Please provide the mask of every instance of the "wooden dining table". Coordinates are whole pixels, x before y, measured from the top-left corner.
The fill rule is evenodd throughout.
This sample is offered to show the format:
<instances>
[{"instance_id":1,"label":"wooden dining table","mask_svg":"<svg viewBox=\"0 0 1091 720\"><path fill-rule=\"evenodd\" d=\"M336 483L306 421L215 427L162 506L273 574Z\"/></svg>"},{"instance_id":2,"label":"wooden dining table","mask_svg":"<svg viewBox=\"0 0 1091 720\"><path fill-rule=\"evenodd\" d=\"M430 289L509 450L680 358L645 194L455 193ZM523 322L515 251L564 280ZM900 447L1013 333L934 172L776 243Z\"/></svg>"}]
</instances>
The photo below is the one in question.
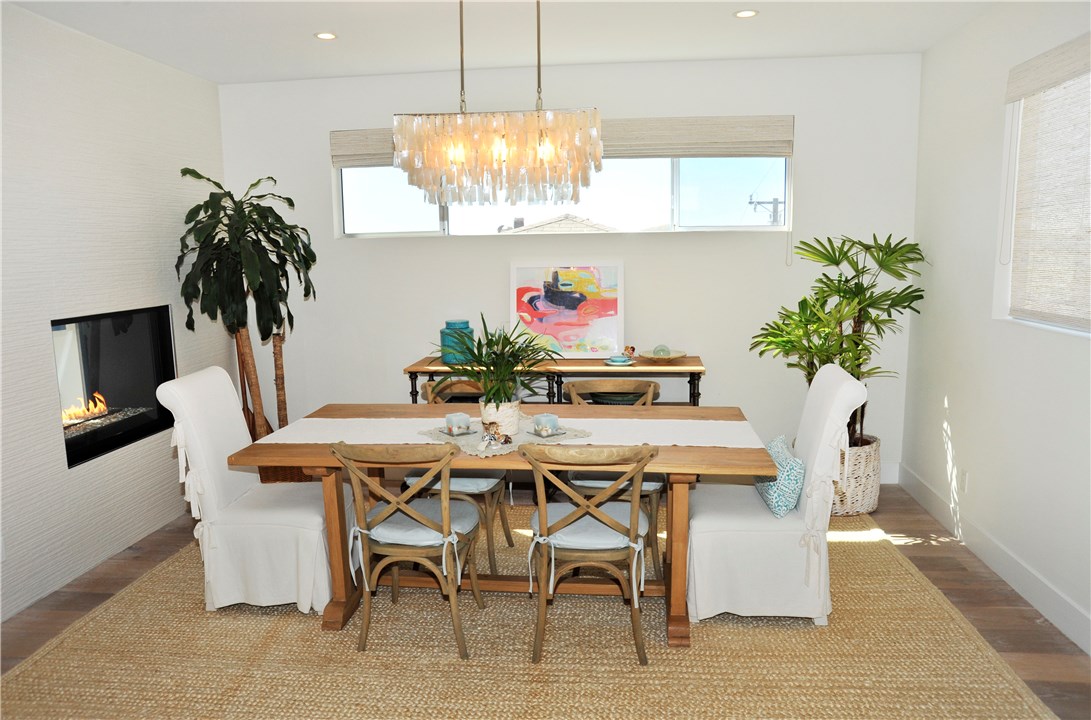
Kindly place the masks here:
<instances>
[{"instance_id":1,"label":"wooden dining table","mask_svg":"<svg viewBox=\"0 0 1091 720\"><path fill-rule=\"evenodd\" d=\"M668 645L689 646L690 627L686 603L689 501L691 488L700 477L745 479L776 474L776 466L760 442L756 447L661 445L659 454L647 467L647 472L663 473L668 477L666 538L663 580L645 583L645 596L665 596ZM329 630L341 630L358 607L361 589L354 581L350 570L346 527L342 510L345 498L341 466L331 453L328 445L346 438L337 436L336 423L322 423L330 437L308 438L308 442L279 442L276 433L235 452L228 459L228 466L301 468L305 475L322 480L333 597L324 609L322 627ZM582 419L708 420L727 421L749 425L742 411L735 407L649 406L644 407L596 405L565 406L560 413L556 405L523 405L523 411L529 415L551 411L559 415L561 424L577 426ZM449 408L442 405L399 404L329 404L304 419L345 420L361 419L436 418L437 429ZM516 451L484 458L463 452L451 463L453 468L476 469L529 470L529 465ZM557 593L621 594L617 584L602 578L576 577L556 586ZM479 575L479 584L482 590L527 593L527 575ZM402 573L401 585L436 585L433 577ZM290 425L277 433L291 438ZM594 435L579 442L595 445ZM428 442L425 437L401 442Z\"/></svg>"}]
</instances>

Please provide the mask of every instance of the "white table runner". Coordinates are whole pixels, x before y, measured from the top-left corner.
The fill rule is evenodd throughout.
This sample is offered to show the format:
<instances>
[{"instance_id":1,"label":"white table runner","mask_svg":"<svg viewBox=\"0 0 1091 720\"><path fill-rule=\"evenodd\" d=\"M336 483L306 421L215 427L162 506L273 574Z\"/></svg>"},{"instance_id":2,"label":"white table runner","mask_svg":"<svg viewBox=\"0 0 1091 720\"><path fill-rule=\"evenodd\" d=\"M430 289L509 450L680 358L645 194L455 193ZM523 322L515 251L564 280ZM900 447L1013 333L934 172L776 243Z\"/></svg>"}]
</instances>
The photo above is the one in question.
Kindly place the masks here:
<instances>
[{"instance_id":1,"label":"white table runner","mask_svg":"<svg viewBox=\"0 0 1091 720\"><path fill-rule=\"evenodd\" d=\"M667 419L586 419L566 418L561 416L560 425L590 432L590 437L565 439L562 444L631 445L636 444L755 448L765 446L747 421L734 421ZM353 444L402 444L440 441L428 439L420 433L442 426L442 418L353 418L347 419L303 418L261 439L258 443L331 443L341 441Z\"/></svg>"}]
</instances>

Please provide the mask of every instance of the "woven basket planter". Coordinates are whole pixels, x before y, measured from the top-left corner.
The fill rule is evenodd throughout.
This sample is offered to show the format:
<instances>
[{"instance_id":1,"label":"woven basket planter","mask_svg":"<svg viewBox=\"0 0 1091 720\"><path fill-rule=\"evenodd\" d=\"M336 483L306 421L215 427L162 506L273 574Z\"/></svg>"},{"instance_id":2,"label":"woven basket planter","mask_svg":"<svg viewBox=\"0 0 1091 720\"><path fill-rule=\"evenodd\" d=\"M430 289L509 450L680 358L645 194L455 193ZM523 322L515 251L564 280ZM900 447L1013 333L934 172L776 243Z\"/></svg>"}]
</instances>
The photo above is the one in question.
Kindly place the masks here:
<instances>
[{"instance_id":1,"label":"woven basket planter","mask_svg":"<svg viewBox=\"0 0 1091 720\"><path fill-rule=\"evenodd\" d=\"M870 444L858 447L851 447L842 454L843 472L841 477L834 481L834 493L832 514L836 516L855 515L872 512L877 508L881 477L880 450L880 441L876 436L864 435L865 439L870 440Z\"/></svg>"}]
</instances>

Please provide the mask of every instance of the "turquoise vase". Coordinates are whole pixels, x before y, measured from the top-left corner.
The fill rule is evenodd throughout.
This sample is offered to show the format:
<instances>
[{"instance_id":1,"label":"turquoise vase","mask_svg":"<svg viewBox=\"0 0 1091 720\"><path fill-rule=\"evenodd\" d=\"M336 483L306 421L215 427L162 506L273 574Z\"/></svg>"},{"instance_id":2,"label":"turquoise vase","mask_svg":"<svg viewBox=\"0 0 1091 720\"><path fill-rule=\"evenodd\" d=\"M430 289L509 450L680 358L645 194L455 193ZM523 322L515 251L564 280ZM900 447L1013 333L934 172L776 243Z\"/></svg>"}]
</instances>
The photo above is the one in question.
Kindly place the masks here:
<instances>
[{"instance_id":1,"label":"turquoise vase","mask_svg":"<svg viewBox=\"0 0 1091 720\"><path fill-rule=\"evenodd\" d=\"M468 320L448 320L440 331L441 358L444 364L451 365L466 362L469 358L450 349L455 346L457 334L461 334L469 341L473 341L473 330L470 326Z\"/></svg>"}]
</instances>

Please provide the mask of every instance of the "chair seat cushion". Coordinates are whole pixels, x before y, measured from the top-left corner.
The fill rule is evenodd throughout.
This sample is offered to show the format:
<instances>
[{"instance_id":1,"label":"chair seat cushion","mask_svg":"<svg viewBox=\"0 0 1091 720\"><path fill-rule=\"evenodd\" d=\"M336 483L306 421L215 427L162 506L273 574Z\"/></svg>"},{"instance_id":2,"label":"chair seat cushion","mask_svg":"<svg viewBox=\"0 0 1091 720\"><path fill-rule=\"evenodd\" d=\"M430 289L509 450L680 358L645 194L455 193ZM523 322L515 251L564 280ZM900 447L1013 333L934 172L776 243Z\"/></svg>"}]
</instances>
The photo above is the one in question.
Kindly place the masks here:
<instances>
[{"instance_id":1,"label":"chair seat cushion","mask_svg":"<svg viewBox=\"0 0 1091 720\"><path fill-rule=\"evenodd\" d=\"M370 536L372 540L385 544L392 544L418 546L437 546L443 543L442 534L425 526L401 512L397 512L372 529ZM479 520L477 507L472 503L460 500L453 500L450 504L450 511L452 531L464 534L470 533L477 527ZM418 498L409 503L412 508L437 523L442 523L442 501L438 498ZM386 507L387 503L379 503L367 514L371 519Z\"/></svg>"},{"instance_id":2,"label":"chair seat cushion","mask_svg":"<svg viewBox=\"0 0 1091 720\"><path fill-rule=\"evenodd\" d=\"M217 515L214 525L246 525L285 526L322 531L326 525L321 482L285 482L254 485Z\"/></svg>"},{"instance_id":3,"label":"chair seat cushion","mask_svg":"<svg viewBox=\"0 0 1091 720\"><path fill-rule=\"evenodd\" d=\"M474 469L451 469L450 474L450 491L468 494L478 494L488 492L492 490L505 479L506 473L502 470ZM426 471L421 469L413 469L406 473L405 482L411 486L418 484L421 480ZM429 484L433 488L438 491L440 487L440 479L437 475Z\"/></svg>"},{"instance_id":4,"label":"chair seat cushion","mask_svg":"<svg viewBox=\"0 0 1091 720\"><path fill-rule=\"evenodd\" d=\"M780 519L797 506L804 485L805 469L803 461L795 457L788 447L785 437L781 435L771 441L766 448L777 466L777 477L770 481L755 483L755 488L774 516Z\"/></svg>"},{"instance_id":5,"label":"chair seat cushion","mask_svg":"<svg viewBox=\"0 0 1091 720\"><path fill-rule=\"evenodd\" d=\"M624 548L628 546L628 537L617 532L595 518L588 515L563 528L551 536L553 545L558 548L600 550ZM627 526L629 522L630 510L630 502L607 502L600 506L606 514ZM576 507L569 503L548 503L546 512L549 519L555 522L561 519ZM648 518L644 512L639 512L638 535L644 537L648 530ZM538 513L536 509L530 520L531 528L536 535L540 534Z\"/></svg>"},{"instance_id":6,"label":"chair seat cushion","mask_svg":"<svg viewBox=\"0 0 1091 720\"><path fill-rule=\"evenodd\" d=\"M608 487L620 474L603 471L571 471L569 475L570 484L576 487L599 489ZM645 473L642 485L642 493L647 493L661 491L665 480L661 473ZM625 483L620 489L628 489L632 483Z\"/></svg>"},{"instance_id":7,"label":"chair seat cushion","mask_svg":"<svg viewBox=\"0 0 1091 720\"><path fill-rule=\"evenodd\" d=\"M704 533L791 533L794 538L800 538L805 530L804 516L798 508L792 509L782 518L777 518L772 515L761 497L748 485L716 484L701 481L690 494L690 537Z\"/></svg>"}]
</instances>

